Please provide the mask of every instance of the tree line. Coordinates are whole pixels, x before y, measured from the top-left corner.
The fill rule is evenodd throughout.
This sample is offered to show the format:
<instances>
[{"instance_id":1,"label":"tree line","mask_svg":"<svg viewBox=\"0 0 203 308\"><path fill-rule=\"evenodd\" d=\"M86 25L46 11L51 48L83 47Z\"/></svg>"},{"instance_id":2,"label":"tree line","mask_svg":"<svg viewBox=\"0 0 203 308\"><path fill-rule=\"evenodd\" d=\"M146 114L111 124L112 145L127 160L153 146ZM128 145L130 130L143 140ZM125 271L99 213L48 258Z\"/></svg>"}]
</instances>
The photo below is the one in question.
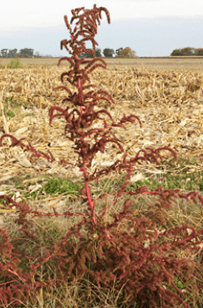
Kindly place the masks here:
<instances>
[{"instance_id":1,"label":"tree line","mask_svg":"<svg viewBox=\"0 0 203 308\"><path fill-rule=\"evenodd\" d=\"M17 52L17 49L7 49L5 48L0 50L0 57L3 58L36 58L48 57L50 58L54 56L50 55L40 55L38 51L34 54L34 49L28 48L24 48ZM106 57L110 58L114 56L116 58L135 58L136 56L136 52L131 49L130 47L122 48L122 47L115 50L110 48L106 48L102 50L98 48L94 50L96 57ZM198 48L186 47L184 48L174 49L170 55L171 56L203 56L203 48ZM85 58L93 58L93 54L90 52L85 52L87 53L83 53L79 54L80 58L84 57Z\"/></svg>"},{"instance_id":2,"label":"tree line","mask_svg":"<svg viewBox=\"0 0 203 308\"><path fill-rule=\"evenodd\" d=\"M34 49L28 48L19 49L21 50L18 53L16 47L15 49L11 49L3 48L5 49L1 49L0 53L0 57L3 58L34 58L51 57L53 56L49 55L44 56L40 55L38 51L34 55Z\"/></svg>"},{"instance_id":3,"label":"tree line","mask_svg":"<svg viewBox=\"0 0 203 308\"><path fill-rule=\"evenodd\" d=\"M173 52L169 55L172 56L203 56L203 48L199 48L185 47L186 48L178 49L173 50Z\"/></svg>"},{"instance_id":4,"label":"tree line","mask_svg":"<svg viewBox=\"0 0 203 308\"><path fill-rule=\"evenodd\" d=\"M103 55L105 57L113 57L114 54L115 56L115 58L134 58L136 57L136 53L137 52L133 51L130 47L122 48L123 47L119 48L114 51L114 49L108 48L103 49L103 51L102 53L101 54L101 49L97 48L94 50L96 57L102 57L102 54L103 52ZM83 57L86 58L93 58L93 54L90 52L85 52L87 53L82 53L78 56L81 58Z\"/></svg>"},{"instance_id":5,"label":"tree line","mask_svg":"<svg viewBox=\"0 0 203 308\"><path fill-rule=\"evenodd\" d=\"M53 57L50 55L43 56L38 53L37 51L35 55L34 53L34 49L28 48L21 49L18 53L16 48L14 49L7 49L5 48L0 50L0 57L3 58L36 58L49 57ZM106 57L113 57L114 54L116 58L135 58L136 56L136 52L134 51L129 47L123 48L122 47L115 50L110 48L105 48L103 51L101 54L101 49L97 48L94 50L96 57L102 57L103 52L103 56ZM80 58L84 57L85 58L93 58L93 54L90 52L85 52L87 53L82 53L80 54Z\"/></svg>"}]
</instances>

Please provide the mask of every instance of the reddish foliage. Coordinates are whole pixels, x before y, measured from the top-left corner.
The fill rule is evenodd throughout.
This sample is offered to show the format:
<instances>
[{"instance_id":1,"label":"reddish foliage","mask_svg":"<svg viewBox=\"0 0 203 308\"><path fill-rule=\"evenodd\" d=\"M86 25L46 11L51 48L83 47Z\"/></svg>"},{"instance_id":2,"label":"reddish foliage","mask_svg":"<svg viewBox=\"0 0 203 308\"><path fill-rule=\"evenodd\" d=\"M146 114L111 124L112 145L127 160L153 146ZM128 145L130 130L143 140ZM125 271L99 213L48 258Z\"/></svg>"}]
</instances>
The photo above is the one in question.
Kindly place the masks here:
<instances>
[{"instance_id":1,"label":"reddish foliage","mask_svg":"<svg viewBox=\"0 0 203 308\"><path fill-rule=\"evenodd\" d=\"M127 159L127 155L123 155L123 160L118 160L109 167L101 170L95 170L91 175L89 168L96 153L100 151L104 154L106 143L115 143L123 153L124 149L111 130L114 127L125 128L124 124L128 122L132 123L136 120L142 125L140 120L136 115L124 116L116 124L110 113L104 109L97 111L93 110L101 99L110 104L114 102L112 96L105 91L88 90L96 85L86 85L90 80L88 75L98 67L107 68L104 59L96 58L94 50L97 44L94 37L97 33L97 27L100 23L101 11L105 11L109 24L110 18L108 11L104 7L97 8L95 4L92 10L80 8L71 11L73 16L69 24L67 16L65 16L65 22L71 36L70 41L64 40L60 43L69 53L71 57L64 57L59 60L58 65L63 61L68 61L70 65L69 70L61 75L62 83L66 79L69 83L77 88L77 92L71 91L67 86L60 86L53 90L62 89L68 93L68 97L63 99L62 103L68 102L70 106L63 108L56 106L51 107L49 111L50 123L57 117L64 117L67 122L65 129L65 135L75 143L73 148L78 155L77 165L83 173L85 184L80 196L89 204L86 213L78 213L82 220L73 226L58 243L52 246L40 248L45 252L41 255L31 256L26 253L26 247L16 254L16 245L12 244L6 231L0 230L0 244L1 256L0 273L4 280L0 285L0 306L10 305L15 306L31 298L36 298L36 291L54 284L60 284L61 279L68 281L88 276L100 286L115 287L119 290L124 285L122 302L136 303L141 307L157 307L158 303L162 307L177 307L182 303L183 307L188 307L182 298L182 293L175 284L175 276L184 273L186 280L194 271L194 261L187 259L179 259L179 252L189 248L191 252L198 252L202 230L196 231L191 227L183 225L177 228L166 229L166 208L171 208L173 202L178 196L187 200L191 199L196 202L197 197L203 205L203 198L194 191L186 195L178 194L178 190L163 190L160 186L154 191L148 191L146 187L142 187L134 191L124 192L129 178L135 170L135 166L144 160L153 161L157 164L162 160L161 151L168 150L176 157L176 152L167 147L155 149L147 148L139 151L134 158ZM97 180L103 174L108 174L112 171L126 172L124 183L117 192L111 194L114 198L110 206L116 208L120 197L127 194L131 196L143 193L159 196L156 203L148 208L147 214L136 217L130 209L134 202L129 198L125 200L121 211L112 215L110 220L104 221L108 206L96 214L95 207L99 198L92 198L90 181ZM58 216L70 217L74 214L70 211L61 214L55 213L45 213L30 209L27 204L18 203L9 196L3 194L0 198L6 198L5 204L10 208L14 205L19 209L19 217L17 221L25 238L30 238L40 246L39 237L31 231L32 219L28 219L28 214L33 217ZM0 138L0 147L4 137L9 137L13 140L11 146L21 146L24 150L33 152L31 157L43 157L49 161L55 160L51 153L47 154L36 150L29 142L27 146L22 142L23 138L19 140L11 135L5 134ZM52 282L50 278L44 278L43 283L38 280L38 268L51 260L56 261L57 276ZM93 55L93 60L80 59L78 55L89 50ZM103 124L103 128L90 128L98 120ZM92 41L93 49L85 49L85 41ZM27 261L26 270L22 270L20 262ZM165 226L165 232L158 232L161 226ZM86 236L82 235L81 229L86 229ZM72 30L71 25L74 21L76 26ZM188 237L187 229L191 229L191 233ZM100 198L108 196L104 193ZM82 70L81 65L86 65Z\"/></svg>"}]
</instances>

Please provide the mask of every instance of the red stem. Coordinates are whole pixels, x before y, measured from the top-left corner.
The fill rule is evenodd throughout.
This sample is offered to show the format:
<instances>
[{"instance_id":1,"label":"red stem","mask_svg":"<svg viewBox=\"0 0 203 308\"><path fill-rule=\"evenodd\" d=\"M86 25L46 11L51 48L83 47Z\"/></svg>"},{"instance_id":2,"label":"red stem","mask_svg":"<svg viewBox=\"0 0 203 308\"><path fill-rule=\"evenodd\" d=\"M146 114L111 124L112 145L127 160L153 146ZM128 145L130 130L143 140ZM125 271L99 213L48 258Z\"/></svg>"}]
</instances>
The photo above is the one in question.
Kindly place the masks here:
<instances>
[{"instance_id":1,"label":"red stem","mask_svg":"<svg viewBox=\"0 0 203 308\"><path fill-rule=\"evenodd\" d=\"M85 186L87 197L88 197L89 207L92 213L92 218L94 226L96 225L96 217L94 209L94 203L91 197L90 190L88 183L86 180L87 177L86 166L84 158L83 159L83 174L85 181ZM81 78L78 78L78 90L79 96L81 92L82 93L83 90L81 88ZM80 106L80 111L82 117L83 110L82 112L82 106ZM78 55L75 56L76 60L78 60ZM84 133L84 129L82 129L83 134ZM83 143L84 142L84 138L82 138ZM78 69L80 69L80 64L79 67ZM82 150L85 151L85 149ZM83 157L85 157L84 155Z\"/></svg>"}]
</instances>

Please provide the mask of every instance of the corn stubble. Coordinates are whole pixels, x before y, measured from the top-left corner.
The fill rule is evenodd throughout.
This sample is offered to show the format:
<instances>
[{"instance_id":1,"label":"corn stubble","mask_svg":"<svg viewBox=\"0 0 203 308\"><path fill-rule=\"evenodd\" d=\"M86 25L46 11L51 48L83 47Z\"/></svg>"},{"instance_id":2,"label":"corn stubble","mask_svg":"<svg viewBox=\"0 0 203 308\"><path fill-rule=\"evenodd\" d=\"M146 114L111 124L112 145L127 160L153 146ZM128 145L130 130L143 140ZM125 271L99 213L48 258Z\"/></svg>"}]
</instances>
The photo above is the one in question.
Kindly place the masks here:
<instances>
[{"instance_id":1,"label":"corn stubble","mask_svg":"<svg viewBox=\"0 0 203 308\"><path fill-rule=\"evenodd\" d=\"M32 209L25 203L19 203L7 195L0 196L0 198L6 198L5 205L9 208L16 206L19 212L17 222L22 235L21 242L16 243L12 242L7 231L0 228L0 244L1 256L0 273L3 280L0 284L0 305L4 307L8 305L15 306L25 303L30 299L37 299L39 294L45 290L44 297L48 294L48 290L54 285L60 285L62 281L72 282L79 279L87 279L99 287L113 288L118 290L122 289L118 305L141 307L178 307L181 303L183 307L189 307L185 300L189 291L185 286L185 293L176 285L175 280L179 275L184 278L184 287L190 276L195 277L194 288L198 294L201 288L195 268L195 261L191 256L201 252L202 237L203 229L196 230L192 227L184 225L174 228L168 228L166 223L167 209L171 209L176 198L203 202L203 198L195 191L188 194L180 194L178 189L174 190L164 190L160 187L153 191L148 191L145 186L133 191L125 192L130 177L135 173L137 165L144 161L153 162L158 165L162 159L161 151L168 151L176 158L176 152L169 147L149 148L138 151L134 157L128 158L120 141L114 134L115 127L125 129L129 123L143 127L139 117L135 115L123 115L120 121L116 121L106 107L115 103L112 96L106 90L95 90L96 85L90 83L89 75L97 68L106 69L106 64L103 59L95 57L94 51L97 44L93 37L97 34L97 27L100 23L102 10L106 15L109 24L110 18L108 10L102 7L98 8L94 5L93 9L89 10L82 8L72 10L72 17L70 23L65 15L65 22L71 36L69 41L65 40L61 41L61 48L65 48L71 56L60 58L58 65L63 61L68 61L70 65L69 71L61 74L61 83L67 82L70 86L56 86L54 90L63 89L69 96L62 100L62 105L68 104L68 107L52 106L49 111L50 124L58 117L64 117L67 123L65 127L65 136L74 143L73 149L78 158L77 163L73 167L77 166L83 174L84 186L80 192L81 201L86 205L86 211L77 213L70 209L61 214L53 208L53 212L46 213ZM52 245L41 242L36 229L32 230L33 220L37 217L43 219L50 217L62 217L68 220L76 216L80 217L80 221L72 226L59 241ZM111 172L124 173L124 182L116 193L104 194L95 197L91 191L91 182L100 180L101 176L110 174ZM94 158L99 152L104 153L108 143L114 144L117 151L123 154L122 159L118 159L110 166L91 172L91 166ZM10 138L11 143L10 147L19 146L25 151L32 151L31 159L43 157L49 161L55 161L51 151L47 154L34 148L31 143L25 144L23 138L19 139L7 133L1 137L0 143L2 147L4 138ZM156 202L148 208L145 214L140 214L132 210L134 203L133 198L139 194L146 194L156 196ZM56 275L51 277L44 272L42 281L39 276L39 270L48 268L54 262L56 269ZM92 60L79 58L79 54L89 51L94 55ZM26 246L28 238L41 249L34 254L34 246L29 249ZM117 209L119 199L125 197L122 208L107 215L110 209ZM84 42L89 40L92 44L94 49L86 49ZM103 207L98 210L97 205L103 200ZM142 94L137 84L137 92L142 99ZM104 107L98 110L99 104ZM70 27L75 21L75 27ZM179 257L184 253L185 258ZM110 197L111 202L106 201Z\"/></svg>"}]
</instances>

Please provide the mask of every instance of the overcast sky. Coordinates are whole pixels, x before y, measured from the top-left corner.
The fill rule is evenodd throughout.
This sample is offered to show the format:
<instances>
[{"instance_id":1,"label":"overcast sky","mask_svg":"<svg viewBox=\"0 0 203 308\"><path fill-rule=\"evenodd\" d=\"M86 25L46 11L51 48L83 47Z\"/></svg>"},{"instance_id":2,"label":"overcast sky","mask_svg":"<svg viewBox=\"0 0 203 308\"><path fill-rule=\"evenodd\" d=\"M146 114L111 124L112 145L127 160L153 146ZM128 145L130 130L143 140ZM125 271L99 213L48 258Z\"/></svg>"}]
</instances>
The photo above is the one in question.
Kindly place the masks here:
<instances>
[{"instance_id":1,"label":"overcast sky","mask_svg":"<svg viewBox=\"0 0 203 308\"><path fill-rule=\"evenodd\" d=\"M24 0L9 0L2 3L0 11L0 50L4 48L13 49L31 48L43 55L62 56L68 55L67 51L60 49L60 40L71 38L64 22L64 15L67 15L70 21L71 15L71 9L84 6L88 9L92 9L94 4L105 7L109 10L111 19L111 25L107 23L105 14L103 12L101 24L98 28L98 33L95 38L99 45L98 48L111 48L115 50L121 47L129 47L135 51L138 56L169 56L172 51L177 48L190 47L198 48L203 46L203 0L104 0L100 1L94 0L76 0L72 1L64 0L51 1L45 0L36 0L32 1Z\"/></svg>"}]
</instances>

